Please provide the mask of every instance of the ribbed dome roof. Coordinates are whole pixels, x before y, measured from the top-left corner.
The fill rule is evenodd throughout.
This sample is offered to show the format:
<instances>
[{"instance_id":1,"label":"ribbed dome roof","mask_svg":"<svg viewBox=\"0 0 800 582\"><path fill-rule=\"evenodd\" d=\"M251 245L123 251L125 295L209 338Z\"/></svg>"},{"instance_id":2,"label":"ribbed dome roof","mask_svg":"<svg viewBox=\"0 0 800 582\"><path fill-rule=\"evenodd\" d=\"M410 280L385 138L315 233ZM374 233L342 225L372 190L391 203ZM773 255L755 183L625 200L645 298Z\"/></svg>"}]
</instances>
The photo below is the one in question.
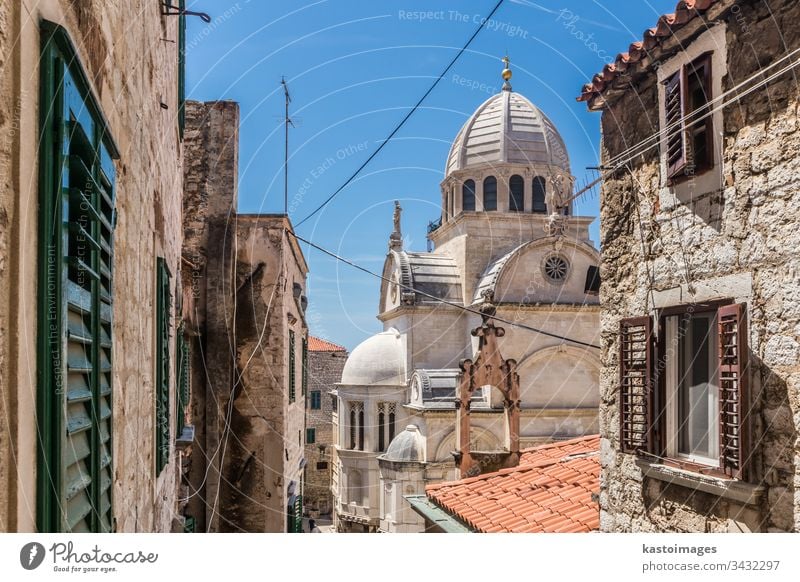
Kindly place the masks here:
<instances>
[{"instance_id":1,"label":"ribbed dome roof","mask_svg":"<svg viewBox=\"0 0 800 582\"><path fill-rule=\"evenodd\" d=\"M396 462L425 462L425 439L420 432L416 425L408 425L406 429L397 435L392 441L386 452L382 457L384 460Z\"/></svg>"},{"instance_id":2,"label":"ribbed dome roof","mask_svg":"<svg viewBox=\"0 0 800 582\"><path fill-rule=\"evenodd\" d=\"M355 348L347 360L342 373L341 383L347 385L406 385L405 355L400 334L395 328L390 329L370 337Z\"/></svg>"},{"instance_id":3,"label":"ribbed dome roof","mask_svg":"<svg viewBox=\"0 0 800 582\"><path fill-rule=\"evenodd\" d=\"M450 151L445 171L446 177L456 171L488 164L553 164L569 174L569 159L564 142L555 126L546 115L522 95L504 89L483 103L459 131Z\"/></svg>"}]
</instances>

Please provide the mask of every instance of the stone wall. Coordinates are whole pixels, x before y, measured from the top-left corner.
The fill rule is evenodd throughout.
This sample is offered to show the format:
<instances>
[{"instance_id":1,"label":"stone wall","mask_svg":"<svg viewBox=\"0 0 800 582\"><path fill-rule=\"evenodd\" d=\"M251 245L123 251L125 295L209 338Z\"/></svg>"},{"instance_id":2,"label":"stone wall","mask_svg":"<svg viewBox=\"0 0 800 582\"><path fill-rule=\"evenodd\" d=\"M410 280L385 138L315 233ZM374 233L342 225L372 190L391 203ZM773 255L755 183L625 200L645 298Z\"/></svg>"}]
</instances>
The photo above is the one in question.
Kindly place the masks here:
<instances>
[{"instance_id":1,"label":"stone wall","mask_svg":"<svg viewBox=\"0 0 800 582\"><path fill-rule=\"evenodd\" d=\"M31 531L35 529L36 419L36 376L38 173L40 20L47 20L64 26L74 44L121 155L117 165L114 283L113 510L118 531L170 531L176 508L176 455L157 478L154 459L155 305L156 256L165 257L176 282L180 267L180 230L181 150L177 122L177 44L163 41L177 38L178 19L160 16L159 3L140 0L122 6L96 0L25 0L0 3L0 243L0 531ZM130 27L131 13L136 15L137 26Z\"/></svg>"},{"instance_id":2,"label":"stone wall","mask_svg":"<svg viewBox=\"0 0 800 582\"><path fill-rule=\"evenodd\" d=\"M293 496L301 494L305 435L305 398L302 392L302 339L308 334L302 301L305 295L307 267L296 241L287 234L290 224L283 215L237 215L236 220L236 331L236 380L233 386L233 401L230 410L230 431L234 438L228 440L224 470L225 476L221 497L224 519L223 531L276 532L286 531L286 509ZM295 399L291 400L289 390L289 331L294 331Z\"/></svg>"},{"instance_id":3,"label":"stone wall","mask_svg":"<svg viewBox=\"0 0 800 582\"><path fill-rule=\"evenodd\" d=\"M330 393L341 379L342 372L348 356L347 351L309 351L309 373L306 420L306 427L315 429L315 443L305 445L306 471L304 497L305 507L314 513L328 514L332 511L333 503L331 488L331 477L334 459L333 452L334 439L332 417L332 398ZM321 409L311 409L311 395L312 391L320 391Z\"/></svg>"},{"instance_id":4,"label":"stone wall","mask_svg":"<svg viewBox=\"0 0 800 582\"><path fill-rule=\"evenodd\" d=\"M720 177L713 188L697 188L691 179L684 188L662 187L658 149L652 149L604 182L601 201L602 277L602 356L600 421L602 438L601 527L605 531L797 531L800 526L800 505L797 433L800 420L800 262L796 250L800 244L800 129L798 125L798 88L791 73L722 110ZM687 475L680 471L658 471L619 451L618 336L620 319L651 313L651 308L727 297L748 304L753 456L751 485ZM722 90L727 90L800 45L800 4L791 0L776 0L768 3L744 2L722 18L727 46L727 73L722 80ZM659 130L656 72L635 79L631 87L602 113L603 162ZM691 47L693 27L687 27L672 46ZM671 55L654 52L653 59L666 66Z\"/></svg>"},{"instance_id":5,"label":"stone wall","mask_svg":"<svg viewBox=\"0 0 800 582\"><path fill-rule=\"evenodd\" d=\"M183 268L184 307L191 345L191 384L190 417L195 429L195 442L188 459L186 480L187 514L195 519L197 531L220 531L219 514L212 509L218 504L221 476L219 466L224 439L226 407L234 380L234 367L231 353L235 335L232 319L234 296L234 233L237 197L239 108L237 103L228 101L202 103L187 101L186 108L183 220Z\"/></svg>"}]
</instances>

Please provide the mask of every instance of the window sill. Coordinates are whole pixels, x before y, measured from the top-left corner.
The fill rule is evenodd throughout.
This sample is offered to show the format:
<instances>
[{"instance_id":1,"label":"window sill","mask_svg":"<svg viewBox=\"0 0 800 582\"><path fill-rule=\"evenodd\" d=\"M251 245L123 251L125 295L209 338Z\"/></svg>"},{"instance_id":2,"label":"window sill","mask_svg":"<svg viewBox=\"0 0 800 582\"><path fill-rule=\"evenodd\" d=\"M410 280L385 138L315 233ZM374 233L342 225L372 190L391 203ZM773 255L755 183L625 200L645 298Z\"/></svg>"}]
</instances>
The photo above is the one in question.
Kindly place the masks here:
<instances>
[{"instance_id":1,"label":"window sill","mask_svg":"<svg viewBox=\"0 0 800 582\"><path fill-rule=\"evenodd\" d=\"M729 500L748 505L759 505L764 491L764 487L747 483L741 481L700 474L682 469L648 461L644 459L637 459L636 464L642 471L644 476L671 484L715 495Z\"/></svg>"}]
</instances>

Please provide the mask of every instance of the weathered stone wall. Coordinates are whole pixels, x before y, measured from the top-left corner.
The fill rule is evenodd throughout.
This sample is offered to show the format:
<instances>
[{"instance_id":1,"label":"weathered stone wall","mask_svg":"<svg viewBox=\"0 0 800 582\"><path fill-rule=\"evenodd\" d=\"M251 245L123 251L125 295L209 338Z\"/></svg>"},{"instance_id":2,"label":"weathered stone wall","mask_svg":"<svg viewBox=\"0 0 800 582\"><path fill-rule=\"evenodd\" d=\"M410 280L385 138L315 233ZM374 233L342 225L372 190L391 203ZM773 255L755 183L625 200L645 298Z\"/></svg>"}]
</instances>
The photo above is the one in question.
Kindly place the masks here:
<instances>
[{"instance_id":1,"label":"weathered stone wall","mask_svg":"<svg viewBox=\"0 0 800 582\"><path fill-rule=\"evenodd\" d=\"M116 164L117 175L114 280L113 510L118 531L169 531L176 506L177 458L156 478L154 455L155 300L156 256L165 256L176 283L180 269L181 153L177 122L177 44L162 39L176 40L178 19L161 17L158 2L139 0L123 4L89 0L78 2L63 0L25 0L0 3L0 236L0 530L31 531L35 529L36 422L35 417L36 375L38 173L40 20L45 19L62 25L69 33L122 156ZM135 15L136 25L131 27L131 15Z\"/></svg>"},{"instance_id":2,"label":"weathered stone wall","mask_svg":"<svg viewBox=\"0 0 800 582\"><path fill-rule=\"evenodd\" d=\"M286 233L290 226L284 215L238 215L236 219L236 303L235 308L236 376L229 416L232 438L228 439L221 496L222 531L277 532L286 531L286 509L293 493L300 495L302 488L305 417L305 398L302 392L302 339L308 334L301 299L305 294L307 267L296 241ZM295 333L295 400L291 401L289 395L289 330ZM295 284L300 285L299 293L295 296Z\"/></svg>"},{"instance_id":3,"label":"weathered stone wall","mask_svg":"<svg viewBox=\"0 0 800 582\"><path fill-rule=\"evenodd\" d=\"M188 504L185 514L195 518L197 531L219 531L219 500L221 451L225 444L225 418L234 379L233 345L234 341L234 246L235 214L237 199L239 108L237 103L228 101L202 103L187 101L186 108L183 219L183 262L184 312L189 322L192 360L190 414L195 430L195 442L189 455L186 479Z\"/></svg>"},{"instance_id":4,"label":"weathered stone wall","mask_svg":"<svg viewBox=\"0 0 800 582\"><path fill-rule=\"evenodd\" d=\"M314 428L316 443L305 445L305 457L307 462L304 497L304 504L310 511L321 514L327 514L332 511L333 503L331 491L331 475L333 468L333 448L332 399L330 392L335 389L335 384L340 382L343 369L348 355L346 351L309 351L309 373L306 420L306 428ZM311 395L312 391L319 391L321 396L321 409L311 409ZM318 466L323 462L327 466Z\"/></svg>"},{"instance_id":5,"label":"weathered stone wall","mask_svg":"<svg viewBox=\"0 0 800 582\"><path fill-rule=\"evenodd\" d=\"M676 196L676 188L661 188L658 148L632 161L630 171L622 170L604 183L601 202L602 274L602 355L600 424L602 437L601 524L602 531L797 531L800 527L800 476L797 439L800 422L800 262L796 250L800 244L800 137L797 80L790 73L723 110L721 174L718 187L700 191L689 186ZM752 424L754 448L752 486L739 489L726 482L674 474L672 485L656 477L632 456L619 453L618 336L620 319L648 314L653 304L662 306L728 297L748 304ZM791 0L775 0L768 3L744 2L727 16L727 75L721 80L725 91L800 45L800 4ZM602 114L603 158L606 162L622 151L658 131L657 83L654 71L634 85ZM691 46L691 39L679 38L678 45Z\"/></svg>"}]
</instances>

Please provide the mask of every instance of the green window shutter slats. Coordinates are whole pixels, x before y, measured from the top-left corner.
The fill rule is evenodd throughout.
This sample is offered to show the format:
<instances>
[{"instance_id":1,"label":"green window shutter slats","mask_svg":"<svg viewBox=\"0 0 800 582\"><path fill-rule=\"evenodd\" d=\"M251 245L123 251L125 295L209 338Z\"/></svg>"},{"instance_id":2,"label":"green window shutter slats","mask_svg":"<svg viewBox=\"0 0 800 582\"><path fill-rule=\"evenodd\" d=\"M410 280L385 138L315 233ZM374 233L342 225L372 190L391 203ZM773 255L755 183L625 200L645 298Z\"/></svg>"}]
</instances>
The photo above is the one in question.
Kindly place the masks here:
<instances>
[{"instance_id":1,"label":"green window shutter slats","mask_svg":"<svg viewBox=\"0 0 800 582\"><path fill-rule=\"evenodd\" d=\"M156 352L156 433L155 437L156 445L156 474L160 474L169 461L170 443L169 415L170 405L170 379L169 338L171 315L170 273L164 258L157 259L156 308L156 327L157 331Z\"/></svg>"},{"instance_id":2,"label":"green window shutter slats","mask_svg":"<svg viewBox=\"0 0 800 582\"><path fill-rule=\"evenodd\" d=\"M185 418L186 410L189 405L190 389L190 359L191 355L189 342L187 342L183 332L183 327L181 326L178 331L177 336L176 355L178 359L177 365L176 386L176 434L179 438L185 427Z\"/></svg>"},{"instance_id":3,"label":"green window shutter slats","mask_svg":"<svg viewBox=\"0 0 800 582\"><path fill-rule=\"evenodd\" d=\"M302 342L302 368L301 389L304 396L307 394L308 380L308 341L306 337L303 337Z\"/></svg>"},{"instance_id":4,"label":"green window shutter slats","mask_svg":"<svg viewBox=\"0 0 800 582\"><path fill-rule=\"evenodd\" d=\"M111 492L113 461L111 456L112 390L112 278L114 191L115 174L112 159L118 153L104 130L104 120L88 89L80 64L64 30L45 21L42 32L41 102L50 105L41 116L40 167L40 271L38 354L39 361L38 418L40 436L37 497L37 526L39 531L110 532L113 522Z\"/></svg>"},{"instance_id":5,"label":"green window shutter slats","mask_svg":"<svg viewBox=\"0 0 800 582\"><path fill-rule=\"evenodd\" d=\"M289 332L289 368L288 372L289 376L289 403L294 402L296 398L296 377L295 334L291 329Z\"/></svg>"},{"instance_id":6,"label":"green window shutter slats","mask_svg":"<svg viewBox=\"0 0 800 582\"><path fill-rule=\"evenodd\" d=\"M314 444L315 442L315 438L316 434L315 432L315 428L307 428L306 431L306 444Z\"/></svg>"},{"instance_id":7,"label":"green window shutter slats","mask_svg":"<svg viewBox=\"0 0 800 582\"><path fill-rule=\"evenodd\" d=\"M294 510L294 524L293 533L303 533L302 524L302 495L297 495L295 499Z\"/></svg>"}]
</instances>

